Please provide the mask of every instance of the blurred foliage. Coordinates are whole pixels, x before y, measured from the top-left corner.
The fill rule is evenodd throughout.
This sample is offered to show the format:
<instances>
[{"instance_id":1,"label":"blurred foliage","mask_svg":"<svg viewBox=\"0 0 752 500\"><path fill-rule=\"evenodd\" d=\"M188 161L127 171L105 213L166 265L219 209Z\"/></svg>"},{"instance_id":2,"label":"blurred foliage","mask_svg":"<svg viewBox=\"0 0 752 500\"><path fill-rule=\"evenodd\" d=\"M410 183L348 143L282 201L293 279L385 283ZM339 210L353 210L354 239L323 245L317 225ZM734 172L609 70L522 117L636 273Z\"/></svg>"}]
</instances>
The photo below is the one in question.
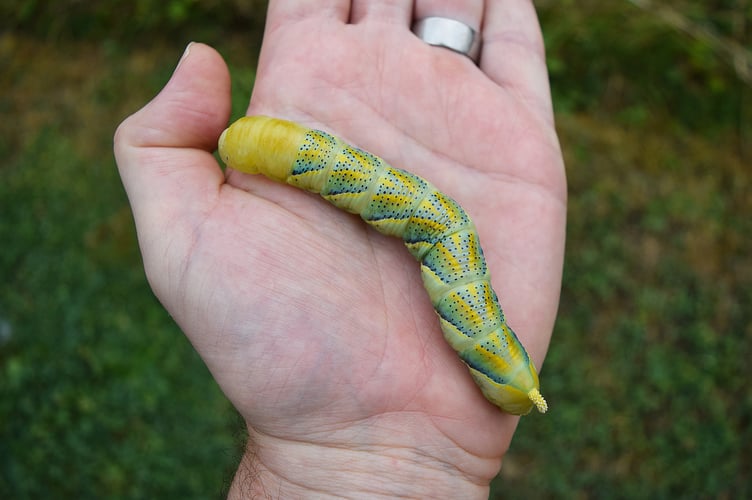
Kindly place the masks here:
<instances>
[{"instance_id":1,"label":"blurred foliage","mask_svg":"<svg viewBox=\"0 0 752 500\"><path fill-rule=\"evenodd\" d=\"M578 498L752 497L748 471L752 470L752 393L744 386L752 371L752 230L750 98L742 64L727 55L750 50L751 1L640 1L550 0L536 2L545 34L559 130L568 168L570 199L567 252L560 316L541 380L552 411L523 419L492 496ZM144 277L128 205L110 152L115 125L160 90L190 38L210 42L227 58L233 74L233 116L242 115L249 96L263 21L263 2L204 0L101 2L27 0L0 6L0 110L7 119L0 124L0 283L0 498L177 498L219 497L231 476L243 446L242 424L189 344L149 290Z\"/></svg>"},{"instance_id":2,"label":"blurred foliage","mask_svg":"<svg viewBox=\"0 0 752 500\"><path fill-rule=\"evenodd\" d=\"M216 498L227 488L244 446L243 422L219 390L197 354L150 291L143 272L130 211L112 156L112 135L118 123L154 95L168 77L184 48L159 44L127 55L122 48L78 42L55 46L6 34L0 39L1 85L4 91L0 104L3 114L14 118L0 123L0 224L0 341L0 498L178 498ZM246 62L242 68L233 67L234 116L243 114L252 83L255 52L246 46L246 37L229 37L222 43L232 57Z\"/></svg>"},{"instance_id":3,"label":"blurred foliage","mask_svg":"<svg viewBox=\"0 0 752 500\"><path fill-rule=\"evenodd\" d=\"M637 498L748 498L752 493L752 455L747 444L752 442L752 394L746 385L752 374L752 257L752 172L740 158L727 152L733 148L690 134L662 135L650 127L636 128L583 116L559 116L560 137L565 147L570 189L568 244L560 314L541 380L552 410L544 416L523 419L498 483L499 499L505 491L514 491L514 497Z\"/></svg>"},{"instance_id":4,"label":"blurred foliage","mask_svg":"<svg viewBox=\"0 0 752 500\"><path fill-rule=\"evenodd\" d=\"M50 40L100 40L106 38L128 43L138 43L138 38L144 35L165 38L199 33L217 27L245 32L262 30L267 2L263 0L113 0L106 2L91 2L80 0L23 0L16 2L0 2L0 26L41 39Z\"/></svg>"},{"instance_id":5,"label":"blurred foliage","mask_svg":"<svg viewBox=\"0 0 752 500\"><path fill-rule=\"evenodd\" d=\"M706 133L747 126L752 117L751 81L745 82L740 77L740 71L752 72L752 40L750 34L752 19L752 3L745 1L702 1L674 0L657 2L662 11L639 9L630 1L571 0L537 1L547 44L549 67L557 110L567 112L582 111L612 119L614 115L638 125L652 115L670 116L675 123ZM744 51L733 53L746 56L738 71L728 57L731 44ZM677 23L686 27L685 31L677 30Z\"/></svg>"},{"instance_id":6,"label":"blurred foliage","mask_svg":"<svg viewBox=\"0 0 752 500\"><path fill-rule=\"evenodd\" d=\"M523 419L494 490L497 497L636 498L746 498L752 495L752 455L747 444L752 442L752 394L745 385L752 375L748 360L752 354L752 202L750 87L742 71L724 59L724 47L706 42L731 40L749 56L752 3L663 1L658 9L673 8L683 19L670 24L660 12L636 8L628 2L538 2L547 47L559 132L568 168L569 192L568 237L560 315L541 379L552 409L546 416ZM693 29L714 37L693 36Z\"/></svg>"}]
</instances>

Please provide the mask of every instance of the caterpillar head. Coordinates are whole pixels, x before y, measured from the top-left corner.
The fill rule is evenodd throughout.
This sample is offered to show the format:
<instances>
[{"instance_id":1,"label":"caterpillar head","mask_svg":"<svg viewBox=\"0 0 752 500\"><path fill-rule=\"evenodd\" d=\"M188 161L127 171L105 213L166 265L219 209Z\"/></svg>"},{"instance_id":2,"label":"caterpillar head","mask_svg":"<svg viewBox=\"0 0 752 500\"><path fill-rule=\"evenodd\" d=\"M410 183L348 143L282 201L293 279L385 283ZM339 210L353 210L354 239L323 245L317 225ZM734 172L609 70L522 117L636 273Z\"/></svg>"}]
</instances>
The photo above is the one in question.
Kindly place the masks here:
<instances>
[{"instance_id":1,"label":"caterpillar head","mask_svg":"<svg viewBox=\"0 0 752 500\"><path fill-rule=\"evenodd\" d=\"M221 135L218 142L218 149L220 157L227 166L246 173L256 174L261 173L268 177L281 182L285 182L289 174L289 170L295 159L298 148L308 130L296 123L264 116L250 116L241 118L228 127Z\"/></svg>"}]
</instances>

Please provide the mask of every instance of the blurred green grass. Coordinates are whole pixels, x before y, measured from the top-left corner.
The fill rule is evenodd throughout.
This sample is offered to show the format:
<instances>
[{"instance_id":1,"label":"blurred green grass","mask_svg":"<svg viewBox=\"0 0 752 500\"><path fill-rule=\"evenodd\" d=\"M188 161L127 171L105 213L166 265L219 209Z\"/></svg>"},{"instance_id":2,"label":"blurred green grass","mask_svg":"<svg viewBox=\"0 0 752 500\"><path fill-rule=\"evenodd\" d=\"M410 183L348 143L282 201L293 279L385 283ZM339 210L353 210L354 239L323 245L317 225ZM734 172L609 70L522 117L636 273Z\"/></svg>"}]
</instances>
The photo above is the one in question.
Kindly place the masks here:
<instances>
[{"instance_id":1,"label":"blurred green grass","mask_svg":"<svg viewBox=\"0 0 752 500\"><path fill-rule=\"evenodd\" d=\"M203 363L152 293L145 280L130 211L112 156L112 134L120 121L151 98L166 81L184 48L179 44L134 45L133 50L109 42L97 47L89 41L66 40L54 44L7 33L0 41L0 60L4 60L1 106L7 118L0 126L0 152L5 161L0 169L0 282L0 460L0 498L37 498L52 493L54 498L217 498L226 490L244 446L243 423L219 390ZM219 45L231 61L242 61L243 67L233 67L234 115L243 115L257 55L245 36L230 36Z\"/></svg>"},{"instance_id":2,"label":"blurred green grass","mask_svg":"<svg viewBox=\"0 0 752 500\"><path fill-rule=\"evenodd\" d=\"M741 70L723 58L731 41L749 52L752 6L741 2L662 2L661 8L672 7L709 39L676 29L655 11L637 9L632 2L537 1L545 33L560 136L568 168L570 198L567 251L560 317L541 378L552 409L547 415L523 418L494 490L493 497L614 498L742 498L752 496L752 392L746 386L752 369L752 198L750 89ZM22 8L0 7L5 29L0 30L0 156L0 326L0 497L5 498L144 498L203 498L223 495L243 447L242 425L194 351L149 290L142 270L130 213L111 153L112 133L119 122L149 99L164 84L188 40L199 37L220 49L233 71L234 116L242 115L250 91L263 18L262 2L199 1L83 3L71 1L50 5L21 1Z\"/></svg>"}]
</instances>

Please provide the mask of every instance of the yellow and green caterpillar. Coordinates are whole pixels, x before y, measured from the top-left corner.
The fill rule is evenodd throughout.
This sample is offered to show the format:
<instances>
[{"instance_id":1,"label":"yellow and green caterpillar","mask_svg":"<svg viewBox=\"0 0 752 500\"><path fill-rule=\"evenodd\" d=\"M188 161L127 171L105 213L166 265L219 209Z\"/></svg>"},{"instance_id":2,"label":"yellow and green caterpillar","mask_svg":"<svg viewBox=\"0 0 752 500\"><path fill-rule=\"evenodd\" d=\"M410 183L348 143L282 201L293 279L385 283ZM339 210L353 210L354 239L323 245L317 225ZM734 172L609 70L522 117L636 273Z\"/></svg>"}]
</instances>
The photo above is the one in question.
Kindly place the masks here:
<instances>
[{"instance_id":1,"label":"yellow and green caterpillar","mask_svg":"<svg viewBox=\"0 0 752 500\"><path fill-rule=\"evenodd\" d=\"M401 237L412 255L421 263L422 278L440 322L445 339L457 352L487 399L508 413L520 415L529 413L534 405L541 413L547 411L547 404L540 392L537 372L528 354L506 322L496 295L490 284L490 276L473 222L460 206L425 180L408 172L391 167L378 157L345 143L332 135L291 122L262 116L241 118L224 131L219 140L219 155L229 167L248 173L260 173L272 179L317 193L337 207L359 215L369 224L383 234Z\"/></svg>"}]
</instances>

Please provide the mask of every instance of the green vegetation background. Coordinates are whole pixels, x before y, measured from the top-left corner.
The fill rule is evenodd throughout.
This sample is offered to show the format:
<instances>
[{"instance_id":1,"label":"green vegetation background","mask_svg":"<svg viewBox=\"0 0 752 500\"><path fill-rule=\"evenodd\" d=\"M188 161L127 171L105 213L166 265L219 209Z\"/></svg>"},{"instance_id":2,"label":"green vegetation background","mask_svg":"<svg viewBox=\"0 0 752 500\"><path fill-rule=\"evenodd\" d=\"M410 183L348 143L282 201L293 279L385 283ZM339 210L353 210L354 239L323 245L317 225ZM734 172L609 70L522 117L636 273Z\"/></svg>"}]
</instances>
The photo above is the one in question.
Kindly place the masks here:
<instances>
[{"instance_id":1,"label":"green vegetation background","mask_svg":"<svg viewBox=\"0 0 752 500\"><path fill-rule=\"evenodd\" d=\"M752 107L752 2L744 1L537 1L547 45L560 136L567 162L570 196L567 254L560 315L542 377L551 412L523 419L492 495L496 498L654 498L693 497L742 498L752 496L752 363ZM263 1L196 0L84 2L27 0L0 5L0 274L0 498L208 498L223 496L243 446L242 422L219 391L197 355L152 294L144 278L130 213L110 151L116 125L163 86L189 39L207 41L222 52L233 70L235 117L242 115L251 89L265 10Z\"/></svg>"}]
</instances>

